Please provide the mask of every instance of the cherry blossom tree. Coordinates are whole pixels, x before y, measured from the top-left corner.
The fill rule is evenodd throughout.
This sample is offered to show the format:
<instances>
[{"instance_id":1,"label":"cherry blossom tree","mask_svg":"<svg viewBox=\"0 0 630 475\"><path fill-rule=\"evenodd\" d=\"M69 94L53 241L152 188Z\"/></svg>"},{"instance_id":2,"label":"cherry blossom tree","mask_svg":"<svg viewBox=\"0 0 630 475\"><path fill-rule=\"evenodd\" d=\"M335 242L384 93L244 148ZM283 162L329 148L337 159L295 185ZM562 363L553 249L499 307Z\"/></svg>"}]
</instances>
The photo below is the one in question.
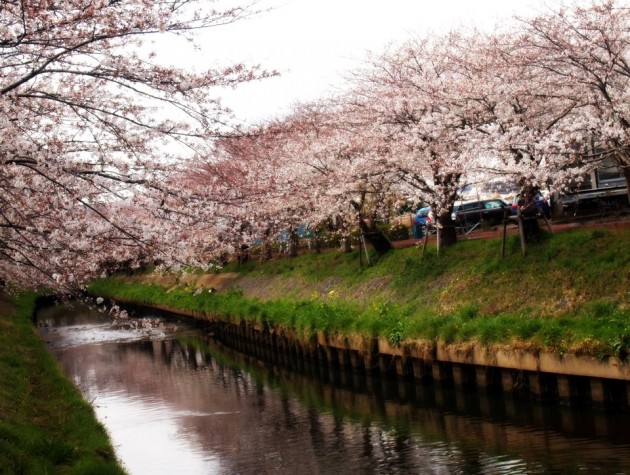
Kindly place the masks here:
<instances>
[{"instance_id":1,"label":"cherry blossom tree","mask_svg":"<svg viewBox=\"0 0 630 475\"><path fill-rule=\"evenodd\" d=\"M237 167L240 171L233 174L247 178L236 183L230 179L230 187L240 189L239 194L245 198L259 236L274 240L288 230L290 235L300 225L315 229L335 223L334 228L342 234L344 244L349 244L349 232L359 227L380 252L386 252L392 245L376 228L376 223L382 220L387 211L386 206L394 192L394 177L391 170L373 157L384 153L377 138L362 130L344 110L345 103L332 99L317 102L296 105L292 114L243 134L219 142L221 148L228 152L225 161L201 164L197 170L203 183L211 183L219 174L214 167L223 168L227 162L230 168Z\"/></svg>"},{"instance_id":2,"label":"cherry blossom tree","mask_svg":"<svg viewBox=\"0 0 630 475\"><path fill-rule=\"evenodd\" d=\"M411 41L370 60L369 67L355 75L356 88L347 96L349 107L353 109L357 121L362 121L365 131L371 136L380 136L382 153L376 159L380 166L395 175L402 194L408 197L410 201L429 203L435 215L440 237L439 244L443 246L452 244L457 240L450 210L472 166L475 155L474 142L471 137L476 123L476 117L466 115L466 109L461 107L460 94L462 81L451 61L457 57L452 36L439 37Z\"/></svg>"},{"instance_id":3,"label":"cherry blossom tree","mask_svg":"<svg viewBox=\"0 0 630 475\"><path fill-rule=\"evenodd\" d=\"M298 164L303 176L309 176L309 190L317 206L317 213L311 217L314 222L334 218L346 236L351 227L358 227L360 231L379 253L384 253L393 246L376 226L388 212L388 199L392 194L391 170L376 166L379 162L372 158L384 152L379 148L379 137L366 134L360 123L356 123L342 101L330 99L319 103L303 104L297 107L293 115L287 119L291 131L284 154Z\"/></svg>"},{"instance_id":4,"label":"cherry blossom tree","mask_svg":"<svg viewBox=\"0 0 630 475\"><path fill-rule=\"evenodd\" d=\"M592 168L608 158L619 167L630 186L630 91L628 87L630 79L630 8L623 2L606 0L593 2L586 6L574 5L523 22L522 32L518 38L518 50L524 60L524 65L536 74L547 78L546 84L548 91L565 101L577 104L569 112L571 128L565 126L561 133L556 134L551 146L573 159L573 163L583 164Z\"/></svg>"},{"instance_id":5,"label":"cherry blossom tree","mask_svg":"<svg viewBox=\"0 0 630 475\"><path fill-rule=\"evenodd\" d=\"M223 236L221 242L230 242L233 249L245 251L255 240L263 239L266 250L265 255L270 258L271 245L281 240L286 241L291 255L297 255L297 230L300 225L309 224L314 207L311 197L306 171L296 166L293 157L285 158L284 152L290 132L283 123L276 122L253 128L247 132L223 137L215 141L215 153L194 162L185 174L185 181L195 186L202 203L219 203L220 215L232 217L231 236Z\"/></svg>"},{"instance_id":6,"label":"cherry blossom tree","mask_svg":"<svg viewBox=\"0 0 630 475\"><path fill-rule=\"evenodd\" d=\"M517 24L504 31L489 34L456 32L445 36L416 40L372 58L366 68L354 76L354 89L340 97L298 107L292 115L255 133L257 142L245 155L266 159L248 161L263 179L258 186L273 190L263 204L256 207L281 229L335 215L364 225L377 219L362 219L379 208L368 203L383 203L393 196L430 204L438 220L441 246L456 240L450 216L451 206L465 182L497 175L514 182L530 197L543 187L563 188L604 157L612 157L626 171L625 110L627 10L608 1L585 8L572 7Z\"/></svg>"},{"instance_id":7,"label":"cherry blossom tree","mask_svg":"<svg viewBox=\"0 0 630 475\"><path fill-rule=\"evenodd\" d=\"M158 62L147 40L172 35L193 41L197 30L228 24L247 14L247 9L239 7L217 10L207 1L173 0L2 0L0 10L0 278L23 287L43 286L62 288L79 286L106 264L125 262L135 264L143 258L180 259L191 257L180 244L187 223L200 221L186 213L186 201L173 198L184 191L168 175L181 170L180 158L211 154L210 141L235 123L216 97L216 87L231 87L272 74L239 64L194 73Z\"/></svg>"},{"instance_id":8,"label":"cherry blossom tree","mask_svg":"<svg viewBox=\"0 0 630 475\"><path fill-rule=\"evenodd\" d=\"M503 31L485 35L479 32L459 36L459 54L455 64L467 87L461 105L478 118L475 138L482 160L478 163L479 172L501 175L518 184L526 201L531 201L539 189L551 187L560 191L579 180L582 175L610 156L623 171L625 158L619 132L624 119L616 110L624 110L624 87L627 79L615 63L625 64L628 26L628 9L616 7L613 2L599 2L587 7L572 7L550 12L532 20L523 20Z\"/></svg>"},{"instance_id":9,"label":"cherry blossom tree","mask_svg":"<svg viewBox=\"0 0 630 475\"><path fill-rule=\"evenodd\" d=\"M366 168L365 155L372 153L365 136L352 129L343 116L343 111L330 101L298 105L289 116L250 130L247 134L226 137L216 142L220 151L188 172L205 192L208 200L216 202L213 189L225 188L225 197L235 193L238 197L231 212L243 218L241 239L245 245L255 239L263 239L266 244L288 239L290 255L297 253L297 229L304 228L314 231L324 227L330 231L332 222L336 230L342 234L344 243L349 244L349 232L358 225L381 253L391 248L391 244L384 236L377 242L376 224L391 187L390 174Z\"/></svg>"},{"instance_id":10,"label":"cherry blossom tree","mask_svg":"<svg viewBox=\"0 0 630 475\"><path fill-rule=\"evenodd\" d=\"M516 184L527 195L533 196L541 187L557 186L582 172L571 159L577 154L571 146L575 141L571 113L581 105L574 98L563 96L560 92L568 87L561 85L550 86L549 78L528 67L512 32L506 33L494 33L488 36L478 32L457 37L457 56L451 62L457 73L457 95L451 99L456 101L461 119L471 127L467 138L476 150L471 175L481 181L498 177Z\"/></svg>"}]
</instances>

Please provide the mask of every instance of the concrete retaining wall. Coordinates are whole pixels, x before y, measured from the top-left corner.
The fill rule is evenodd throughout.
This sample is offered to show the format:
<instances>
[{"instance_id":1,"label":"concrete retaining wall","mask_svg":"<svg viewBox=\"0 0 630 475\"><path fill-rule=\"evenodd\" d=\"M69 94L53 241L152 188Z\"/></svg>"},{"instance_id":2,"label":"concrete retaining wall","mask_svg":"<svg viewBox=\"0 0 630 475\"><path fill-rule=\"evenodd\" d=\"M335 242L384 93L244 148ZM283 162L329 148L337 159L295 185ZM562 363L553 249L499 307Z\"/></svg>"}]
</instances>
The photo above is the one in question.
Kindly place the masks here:
<instances>
[{"instance_id":1,"label":"concrete retaining wall","mask_svg":"<svg viewBox=\"0 0 630 475\"><path fill-rule=\"evenodd\" d=\"M331 335L321 332L314 335L301 335L290 329L274 327L264 327L252 322L227 322L221 318L213 318L200 312L188 311L166 306L157 305L150 308L211 322L216 337L227 345L245 353L290 367L299 367L305 360L316 364L379 375L384 378L421 382L430 380L438 383L473 388L478 391L501 391L515 396L532 398L565 404L586 404L598 407L611 406L630 410L630 363L616 358L601 360L592 357L567 354L561 355L495 346L487 347L476 344L446 345L422 341L406 341L399 345L393 345L385 338L373 338L361 335Z\"/></svg>"}]
</instances>

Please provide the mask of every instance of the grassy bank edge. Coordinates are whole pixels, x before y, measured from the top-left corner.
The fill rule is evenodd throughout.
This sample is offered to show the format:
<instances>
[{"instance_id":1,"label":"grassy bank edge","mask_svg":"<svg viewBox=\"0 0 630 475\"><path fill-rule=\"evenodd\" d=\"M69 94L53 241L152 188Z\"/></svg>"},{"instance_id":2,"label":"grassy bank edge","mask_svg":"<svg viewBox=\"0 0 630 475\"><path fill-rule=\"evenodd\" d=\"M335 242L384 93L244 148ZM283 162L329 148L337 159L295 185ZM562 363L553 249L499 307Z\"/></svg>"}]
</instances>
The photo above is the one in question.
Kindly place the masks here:
<instances>
[{"instance_id":1,"label":"grassy bank edge","mask_svg":"<svg viewBox=\"0 0 630 475\"><path fill-rule=\"evenodd\" d=\"M1 296L3 304L0 308L0 419L0 473L15 474L33 474L40 473L105 475L126 473L115 456L113 447L105 429L96 419L93 409L82 397L79 391L63 374L61 369L37 334L32 321L37 295L24 293L16 297Z\"/></svg>"},{"instance_id":2,"label":"grassy bank edge","mask_svg":"<svg viewBox=\"0 0 630 475\"><path fill-rule=\"evenodd\" d=\"M318 332L334 335L360 335L385 338L394 346L409 341L422 342L423 346L443 344L456 345L469 343L532 351L592 356L602 360L612 356L626 360L630 346L630 329L628 313L611 305L599 313L588 312L570 317L547 318L535 317L528 318L520 314L479 315L479 308L473 305L460 307L452 314L432 315L405 305L399 306L377 301L367 305L359 305L355 302L339 300L294 300L288 299L262 300L246 297L236 288L221 292L213 292L184 285L168 289L161 286L131 282L118 278L96 280L89 287L89 293L94 296L106 297L120 302L181 310L201 318L219 319L235 323L246 321L255 323L260 327L276 327L285 328L308 339Z\"/></svg>"}]
</instances>

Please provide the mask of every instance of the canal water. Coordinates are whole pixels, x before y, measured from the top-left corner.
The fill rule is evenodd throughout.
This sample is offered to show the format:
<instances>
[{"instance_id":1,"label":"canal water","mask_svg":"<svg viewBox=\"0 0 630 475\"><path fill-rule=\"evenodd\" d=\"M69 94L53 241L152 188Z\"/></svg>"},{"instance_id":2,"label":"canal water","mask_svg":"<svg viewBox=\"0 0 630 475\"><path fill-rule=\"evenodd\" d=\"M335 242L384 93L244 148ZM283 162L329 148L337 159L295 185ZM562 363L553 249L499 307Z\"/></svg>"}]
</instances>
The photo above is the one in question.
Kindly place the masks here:
<instances>
[{"instance_id":1,"label":"canal water","mask_svg":"<svg viewBox=\"0 0 630 475\"><path fill-rule=\"evenodd\" d=\"M172 321L161 318L130 319L125 325L112 325L111 321L79 305L47 307L38 312L38 329L67 374L91 404L109 432L121 461L129 474L463 474L504 474L573 473L630 474L630 414L621 412L552 406L435 385L401 383L304 363L295 368L269 363L230 349L189 320Z\"/></svg>"}]
</instances>

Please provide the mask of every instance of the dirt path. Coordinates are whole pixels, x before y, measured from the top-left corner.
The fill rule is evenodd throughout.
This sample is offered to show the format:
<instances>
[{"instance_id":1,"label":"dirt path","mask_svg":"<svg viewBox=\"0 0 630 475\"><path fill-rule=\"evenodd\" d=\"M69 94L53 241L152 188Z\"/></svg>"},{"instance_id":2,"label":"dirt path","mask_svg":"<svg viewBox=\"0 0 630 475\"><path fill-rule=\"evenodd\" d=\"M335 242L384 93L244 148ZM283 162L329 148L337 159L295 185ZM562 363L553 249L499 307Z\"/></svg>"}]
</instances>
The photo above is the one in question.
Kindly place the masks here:
<instances>
[{"instance_id":1,"label":"dirt path","mask_svg":"<svg viewBox=\"0 0 630 475\"><path fill-rule=\"evenodd\" d=\"M614 229L626 229L630 228L630 219L621 219L613 221L601 220L597 220L577 222L570 222L560 223L550 222L551 228L553 232L560 232L572 229L584 228L593 229L599 228ZM502 226L497 226L496 228L492 228L473 231L468 235L457 234L458 240L500 238L502 235ZM408 239L410 240L396 241L393 243L395 248L400 248L409 247L417 245L422 246L424 239ZM507 236L518 235L518 227L515 225L508 225L507 230ZM428 242L435 242L437 236L433 234L429 236ZM541 224L541 227L546 230L546 225Z\"/></svg>"}]
</instances>

